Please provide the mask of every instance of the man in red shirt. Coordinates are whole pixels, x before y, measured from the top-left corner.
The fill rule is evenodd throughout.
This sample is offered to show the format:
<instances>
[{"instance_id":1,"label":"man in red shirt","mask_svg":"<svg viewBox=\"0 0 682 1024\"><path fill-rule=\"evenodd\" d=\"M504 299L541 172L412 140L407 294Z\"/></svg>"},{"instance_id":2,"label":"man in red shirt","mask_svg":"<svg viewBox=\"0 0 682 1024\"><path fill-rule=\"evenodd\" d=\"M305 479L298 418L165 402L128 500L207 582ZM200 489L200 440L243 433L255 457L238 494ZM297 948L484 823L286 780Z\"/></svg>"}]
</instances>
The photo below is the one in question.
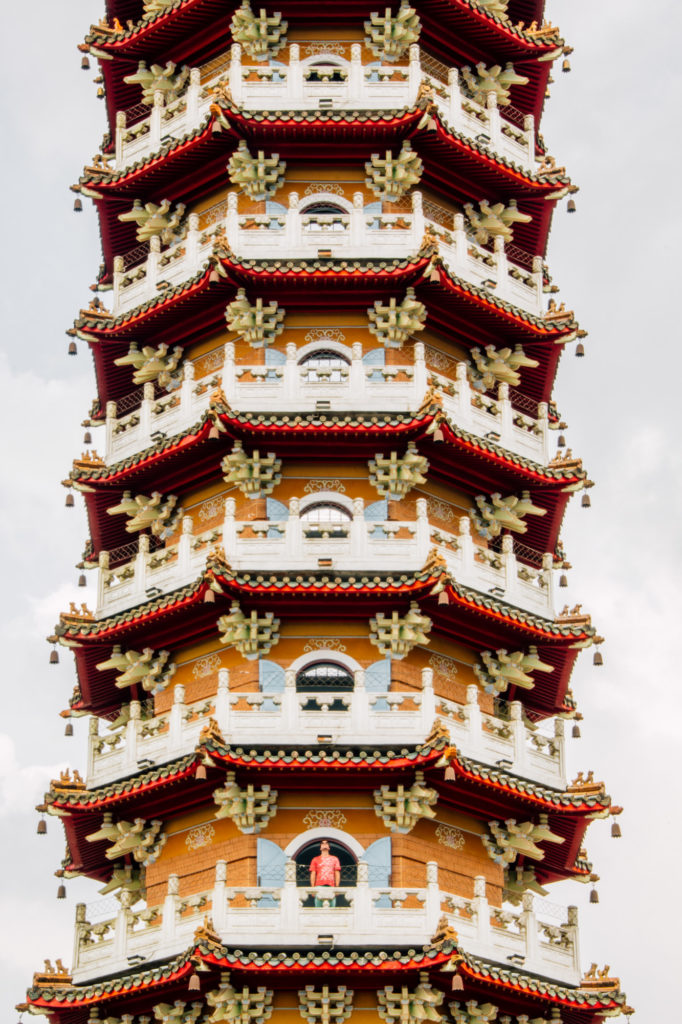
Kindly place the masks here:
<instances>
[{"instance_id":1,"label":"man in red shirt","mask_svg":"<svg viewBox=\"0 0 682 1024\"><path fill-rule=\"evenodd\" d=\"M322 840L320 846L320 855L313 858L310 864L310 885L316 887L338 887L340 882L340 863L337 857L331 854L328 840ZM333 896L329 900L316 896L315 905L320 906L327 904L331 906L336 905Z\"/></svg>"}]
</instances>

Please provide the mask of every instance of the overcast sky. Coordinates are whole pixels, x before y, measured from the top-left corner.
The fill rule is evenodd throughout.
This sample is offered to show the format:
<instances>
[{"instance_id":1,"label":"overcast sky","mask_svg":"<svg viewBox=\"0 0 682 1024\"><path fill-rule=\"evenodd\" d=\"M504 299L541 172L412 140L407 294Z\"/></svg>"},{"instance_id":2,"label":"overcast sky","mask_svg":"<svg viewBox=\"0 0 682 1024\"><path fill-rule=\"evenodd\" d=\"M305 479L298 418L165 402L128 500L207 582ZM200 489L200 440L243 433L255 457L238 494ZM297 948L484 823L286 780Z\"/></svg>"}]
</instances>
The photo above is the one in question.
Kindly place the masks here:
<instances>
[{"instance_id":1,"label":"overcast sky","mask_svg":"<svg viewBox=\"0 0 682 1024\"><path fill-rule=\"evenodd\" d=\"M550 899L581 906L582 965L609 963L621 980L641 1024L658 1024L675 1013L679 954L681 818L679 810L680 748L679 589L680 556L679 333L680 260L679 144L681 6L677 0L550 0L548 14L575 48L568 76L559 71L542 129L550 150L579 186L576 215L566 215L564 202L555 216L549 259L560 296L588 331L585 360L564 356L554 394L570 428L566 439L596 481L590 511L572 503L562 537L572 565L567 601L582 603L605 638L603 668L592 668L590 653L581 656L571 684L585 718L582 740L568 740L570 772L591 768L626 812L619 818L624 838L612 840L608 822L596 822L588 832L588 851L601 878L599 906L587 904L587 888L572 882L553 887ZM98 898L92 882L71 881L67 900L57 903L54 871L64 853L62 831L51 817L48 837L37 837L35 804L60 765L85 765L85 728L67 740L57 712L67 704L76 676L66 652L59 667L49 666L45 637L71 599L94 601L94 587L76 589L76 569L87 531L81 505L67 511L60 481L83 446L81 426L95 392L90 356L81 344L78 359L67 358L65 330L86 301L100 261L95 213L73 214L69 186L96 150L104 127L103 105L95 99L94 74L81 72L76 44L101 13L100 0L35 0L4 11L1 72L5 244L2 248L2 348L0 370L3 464L0 482L0 534L4 542L0 645L4 667L0 748L0 810L3 926L0 944L1 1019L14 1023L14 1006L46 956L71 964L74 903Z\"/></svg>"}]
</instances>

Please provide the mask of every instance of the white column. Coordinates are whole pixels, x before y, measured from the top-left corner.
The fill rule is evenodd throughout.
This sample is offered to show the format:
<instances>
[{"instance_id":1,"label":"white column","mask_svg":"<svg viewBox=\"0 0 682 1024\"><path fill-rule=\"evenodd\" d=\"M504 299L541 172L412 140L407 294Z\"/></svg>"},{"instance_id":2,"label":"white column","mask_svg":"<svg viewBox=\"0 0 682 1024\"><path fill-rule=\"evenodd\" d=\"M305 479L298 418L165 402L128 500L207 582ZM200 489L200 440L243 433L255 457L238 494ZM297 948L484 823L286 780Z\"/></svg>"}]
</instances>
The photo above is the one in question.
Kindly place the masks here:
<instances>
[{"instance_id":1,"label":"white column","mask_svg":"<svg viewBox=\"0 0 682 1024\"><path fill-rule=\"evenodd\" d=\"M515 597L518 588L517 562L513 549L513 539L511 535L507 534L502 537L502 547L500 557L502 562L503 584L505 591L505 599L514 605Z\"/></svg>"},{"instance_id":2,"label":"white column","mask_svg":"<svg viewBox=\"0 0 682 1024\"><path fill-rule=\"evenodd\" d=\"M538 427L541 429L540 438L542 445L542 456L541 460L544 464L548 463L550 457L549 448L549 432L548 409L548 404L544 402L538 403Z\"/></svg>"},{"instance_id":3,"label":"white column","mask_svg":"<svg viewBox=\"0 0 682 1024\"><path fill-rule=\"evenodd\" d=\"M236 558L237 554L237 539L235 518L236 500L230 496L225 499L225 514L223 526L223 547L229 562Z\"/></svg>"},{"instance_id":4,"label":"white column","mask_svg":"<svg viewBox=\"0 0 682 1024\"><path fill-rule=\"evenodd\" d=\"M111 457L114 439L114 430L117 424L117 409L115 401L108 401L106 405L105 436L106 440L106 458Z\"/></svg>"},{"instance_id":5,"label":"white column","mask_svg":"<svg viewBox=\"0 0 682 1024\"><path fill-rule=\"evenodd\" d=\"M441 915L441 901L438 880L438 866L437 862L429 861L426 865L426 878L427 882L425 906L427 932L430 936L436 932L438 923Z\"/></svg>"},{"instance_id":6,"label":"white column","mask_svg":"<svg viewBox=\"0 0 682 1024\"><path fill-rule=\"evenodd\" d=\"M187 124L189 129L194 128L197 124L199 112L199 100L201 88L200 81L200 68L190 68L189 85L185 95Z\"/></svg>"},{"instance_id":7,"label":"white column","mask_svg":"<svg viewBox=\"0 0 682 1024\"><path fill-rule=\"evenodd\" d=\"M220 934L226 930L226 895L227 861L220 860L216 862L215 869L215 881L212 896L212 907L211 914L216 931Z\"/></svg>"},{"instance_id":8,"label":"white column","mask_svg":"<svg viewBox=\"0 0 682 1024\"><path fill-rule=\"evenodd\" d=\"M129 928L131 923L131 916L130 905L132 897L128 890L123 890L119 895L120 907L116 916L112 959L114 962L125 958L127 954Z\"/></svg>"},{"instance_id":9,"label":"white column","mask_svg":"<svg viewBox=\"0 0 682 1024\"><path fill-rule=\"evenodd\" d=\"M172 944L175 935L177 910L179 887L179 877L176 873L168 875L168 885L167 894L163 903L161 935L161 943L162 947Z\"/></svg>"},{"instance_id":10,"label":"white column","mask_svg":"<svg viewBox=\"0 0 682 1024\"><path fill-rule=\"evenodd\" d=\"M113 313L116 314L119 308L121 299L122 279L124 275L124 257L119 255L114 257L113 266L113 282L112 301Z\"/></svg>"},{"instance_id":11,"label":"white column","mask_svg":"<svg viewBox=\"0 0 682 1024\"><path fill-rule=\"evenodd\" d=\"M185 686L178 684L173 687L173 702L169 716L169 731L168 740L169 750L177 749L181 747L184 728L185 698Z\"/></svg>"},{"instance_id":12,"label":"white column","mask_svg":"<svg viewBox=\"0 0 682 1024\"><path fill-rule=\"evenodd\" d=\"M125 728L124 769L124 774L128 774L135 771L137 766L139 732L141 721L141 706L140 701L134 700L130 702L130 716Z\"/></svg>"},{"instance_id":13,"label":"white column","mask_svg":"<svg viewBox=\"0 0 682 1024\"><path fill-rule=\"evenodd\" d=\"M412 107L416 102L419 88L422 78L422 74L420 60L420 47L416 44L411 44L409 48L408 93L407 106Z\"/></svg>"},{"instance_id":14,"label":"white column","mask_svg":"<svg viewBox=\"0 0 682 1024\"><path fill-rule=\"evenodd\" d=\"M417 515L416 528L416 538L418 555L425 563L430 546L430 528L428 519L427 502L425 498L418 498L416 504L416 511Z\"/></svg>"},{"instance_id":15,"label":"white column","mask_svg":"<svg viewBox=\"0 0 682 1024\"><path fill-rule=\"evenodd\" d=\"M412 242L417 248L420 246L425 230L425 220L423 212L423 197L421 191L417 190L412 193Z\"/></svg>"},{"instance_id":16,"label":"white column","mask_svg":"<svg viewBox=\"0 0 682 1024\"><path fill-rule=\"evenodd\" d=\"M354 400L364 401L367 390L367 379L365 374L366 368L362 358L362 343L358 342L353 342L351 350L351 364L349 378L349 393Z\"/></svg>"},{"instance_id":17,"label":"white column","mask_svg":"<svg viewBox=\"0 0 682 1024\"><path fill-rule=\"evenodd\" d=\"M450 68L448 75L449 97L449 115L448 119L451 125L455 128L459 128L462 121L462 99L457 68Z\"/></svg>"},{"instance_id":18,"label":"white column","mask_svg":"<svg viewBox=\"0 0 682 1024\"><path fill-rule=\"evenodd\" d=\"M136 603L144 599L147 582L147 562L150 543L148 535L142 534L139 538L139 542L138 553L135 559L134 588L136 599Z\"/></svg>"},{"instance_id":19,"label":"white column","mask_svg":"<svg viewBox=\"0 0 682 1024\"><path fill-rule=\"evenodd\" d=\"M188 229L185 241L185 246L186 254L185 258L188 271L188 276L193 276L196 272L198 268L199 244L199 214L193 213L188 216Z\"/></svg>"},{"instance_id":20,"label":"white column","mask_svg":"<svg viewBox=\"0 0 682 1024\"><path fill-rule=\"evenodd\" d=\"M353 195L353 206L350 214L349 235L349 244L354 254L358 254L365 244L367 239L364 209L364 198L362 192L355 192Z\"/></svg>"},{"instance_id":21,"label":"white column","mask_svg":"<svg viewBox=\"0 0 682 1024\"><path fill-rule=\"evenodd\" d=\"M221 668L218 672L218 684L215 711L216 719L219 727L225 739L229 742L230 722L230 702L229 679L229 668Z\"/></svg>"},{"instance_id":22,"label":"white column","mask_svg":"<svg viewBox=\"0 0 682 1024\"><path fill-rule=\"evenodd\" d=\"M372 899L373 894L369 886L369 870L367 862L360 860L357 865L357 885L350 893L353 903L353 929L356 933L373 931L374 919L374 907Z\"/></svg>"},{"instance_id":23,"label":"white column","mask_svg":"<svg viewBox=\"0 0 682 1024\"><path fill-rule=\"evenodd\" d=\"M153 105L149 120L150 122L150 128L148 138L148 146L153 153L159 147L161 136L162 112L165 106L164 93L158 89L154 94Z\"/></svg>"},{"instance_id":24,"label":"white column","mask_svg":"<svg viewBox=\"0 0 682 1024\"><path fill-rule=\"evenodd\" d=\"M191 416L193 400L193 387L195 368L192 360L187 360L182 366L182 383L180 387L180 416L183 423L187 422Z\"/></svg>"},{"instance_id":25,"label":"white column","mask_svg":"<svg viewBox=\"0 0 682 1024\"><path fill-rule=\"evenodd\" d=\"M364 501L361 497L353 500L353 509L352 520L350 526L350 555L352 559L366 559L368 556L369 543L367 530L369 525L364 518Z\"/></svg>"},{"instance_id":26,"label":"white column","mask_svg":"<svg viewBox=\"0 0 682 1024\"><path fill-rule=\"evenodd\" d=\"M508 262L504 247L504 241L503 237L499 236L494 239L494 259L496 267L496 290L495 294L500 298L504 298L509 299L511 294L510 281L508 275Z\"/></svg>"},{"instance_id":27,"label":"white column","mask_svg":"<svg viewBox=\"0 0 682 1024\"><path fill-rule=\"evenodd\" d=\"M555 757L561 786L565 786L565 773L566 769L565 764L565 721L557 717L554 722L555 741L556 753Z\"/></svg>"},{"instance_id":28,"label":"white column","mask_svg":"<svg viewBox=\"0 0 682 1024\"><path fill-rule=\"evenodd\" d=\"M192 552L193 526L193 520L191 516L183 516L182 521L182 530L177 547L178 552L177 557L177 567L178 575L183 575L190 571Z\"/></svg>"},{"instance_id":29,"label":"white column","mask_svg":"<svg viewBox=\"0 0 682 1024\"><path fill-rule=\"evenodd\" d=\"M365 674L363 669L354 670L354 688L352 696L351 709L351 729L353 736L368 732L369 718L373 709L369 703L369 698L365 686Z\"/></svg>"},{"instance_id":30,"label":"white column","mask_svg":"<svg viewBox=\"0 0 682 1024\"><path fill-rule=\"evenodd\" d=\"M87 755L86 776L90 783L94 775L95 760L95 747L99 734L99 721L98 717L93 715L90 719L88 725L88 744Z\"/></svg>"},{"instance_id":31,"label":"white column","mask_svg":"<svg viewBox=\"0 0 682 1024\"><path fill-rule=\"evenodd\" d=\"M224 349L224 360L222 378L222 386L229 404L232 405L236 398L235 356L235 349L234 342L230 341L225 344Z\"/></svg>"},{"instance_id":32,"label":"white column","mask_svg":"<svg viewBox=\"0 0 682 1024\"><path fill-rule=\"evenodd\" d=\"M490 928L490 910L486 895L486 882L484 876L476 876L474 879L474 897L471 903L475 919L477 937L479 942L487 946L491 943Z\"/></svg>"},{"instance_id":33,"label":"white column","mask_svg":"<svg viewBox=\"0 0 682 1024\"><path fill-rule=\"evenodd\" d=\"M486 98L486 105L488 116L488 128L491 139L491 144L493 149L498 152L500 151L502 142L501 135L500 116L497 104L497 94L493 91L488 91Z\"/></svg>"},{"instance_id":34,"label":"white column","mask_svg":"<svg viewBox=\"0 0 682 1024\"><path fill-rule=\"evenodd\" d=\"M298 930L299 909L298 905L299 897L296 882L296 864L294 860L286 860L285 865L285 875L284 886L281 891L280 918L280 928L283 935L290 935Z\"/></svg>"},{"instance_id":35,"label":"white column","mask_svg":"<svg viewBox=\"0 0 682 1024\"><path fill-rule=\"evenodd\" d=\"M241 46L237 43L233 43L231 47L230 56L231 56L229 72L229 84L230 92L234 101L238 105L242 103L243 95L243 88L241 58Z\"/></svg>"},{"instance_id":36,"label":"white column","mask_svg":"<svg viewBox=\"0 0 682 1024\"><path fill-rule=\"evenodd\" d=\"M156 284L160 277L159 270L159 259L161 247L161 241L159 235L151 236L149 243L150 247L146 263L146 273L144 281L144 294L145 300L152 298L156 296Z\"/></svg>"},{"instance_id":37,"label":"white column","mask_svg":"<svg viewBox=\"0 0 682 1024\"><path fill-rule=\"evenodd\" d=\"M414 347L414 364L412 388L412 407L416 410L420 405L426 392L427 384L427 372L425 358L425 347L423 342L415 342Z\"/></svg>"},{"instance_id":38,"label":"white column","mask_svg":"<svg viewBox=\"0 0 682 1024\"><path fill-rule=\"evenodd\" d=\"M552 575L553 563L553 555L549 552L545 552L542 557L542 563L541 578L544 584L544 592L546 600L546 613L548 618L554 619L554 591Z\"/></svg>"},{"instance_id":39,"label":"white column","mask_svg":"<svg viewBox=\"0 0 682 1024\"><path fill-rule=\"evenodd\" d=\"M299 710L299 700L296 688L296 671L289 669L285 671L285 687L282 694L281 713L281 727L283 735L295 735L298 729L300 717Z\"/></svg>"},{"instance_id":40,"label":"white column","mask_svg":"<svg viewBox=\"0 0 682 1024\"><path fill-rule=\"evenodd\" d=\"M433 687L433 670L430 668L423 668L421 672L422 693L421 706L421 714L424 727L429 729L435 717L436 713L435 693Z\"/></svg>"},{"instance_id":41,"label":"white column","mask_svg":"<svg viewBox=\"0 0 682 1024\"><path fill-rule=\"evenodd\" d=\"M349 104L351 108L358 107L362 108L363 102L362 98L364 91L364 69L362 63L362 48L360 44L356 43L351 45L351 55L348 84L349 90Z\"/></svg>"},{"instance_id":42,"label":"white column","mask_svg":"<svg viewBox=\"0 0 682 1024\"><path fill-rule=\"evenodd\" d=\"M475 684L469 684L466 689L466 702L465 709L468 734L468 739L472 755L476 758L481 757L483 752L483 742L482 717L479 702L479 687Z\"/></svg>"},{"instance_id":43,"label":"white column","mask_svg":"<svg viewBox=\"0 0 682 1024\"><path fill-rule=\"evenodd\" d=\"M109 568L109 551L101 551L99 555L99 570L97 576L97 607L98 611L104 608L106 602L107 590L104 584L106 575Z\"/></svg>"},{"instance_id":44,"label":"white column","mask_svg":"<svg viewBox=\"0 0 682 1024\"><path fill-rule=\"evenodd\" d=\"M516 774L527 775L528 754L526 729L522 719L523 711L523 704L519 701L514 701L509 704L510 716L510 724L512 731L512 740L514 747L514 770Z\"/></svg>"},{"instance_id":45,"label":"white column","mask_svg":"<svg viewBox=\"0 0 682 1024\"><path fill-rule=\"evenodd\" d=\"M526 134L527 155L528 163L533 168L535 164L535 126L534 117L531 113L524 117L524 130Z\"/></svg>"},{"instance_id":46,"label":"white column","mask_svg":"<svg viewBox=\"0 0 682 1024\"><path fill-rule=\"evenodd\" d=\"M300 506L298 498L291 498L289 504L289 517L285 524L286 550L292 564L298 564L303 556L303 550L301 524L299 516Z\"/></svg>"},{"instance_id":47,"label":"white column","mask_svg":"<svg viewBox=\"0 0 682 1024\"><path fill-rule=\"evenodd\" d=\"M117 111L116 116L115 147L115 164L118 171L124 166L123 157L123 138L126 131L126 115L125 111Z\"/></svg>"},{"instance_id":48,"label":"white column","mask_svg":"<svg viewBox=\"0 0 682 1024\"><path fill-rule=\"evenodd\" d=\"M526 950L526 957L535 966L529 968L532 970L539 970L538 964L540 956L538 937L537 919L533 909L534 895L531 891L525 891L522 896L522 904L523 910L519 917L519 924L523 926L522 930L525 936Z\"/></svg>"},{"instance_id":49,"label":"white column","mask_svg":"<svg viewBox=\"0 0 682 1024\"><path fill-rule=\"evenodd\" d=\"M468 258L468 241L465 229L465 220L463 214L454 214L454 229L453 233L454 237L455 267L458 272L463 273L466 267Z\"/></svg>"},{"instance_id":50,"label":"white column","mask_svg":"<svg viewBox=\"0 0 682 1024\"><path fill-rule=\"evenodd\" d=\"M300 63L300 48L298 44L292 43L289 48L289 62L287 78L287 91L288 97L293 109L300 109L303 105L303 92L304 88L303 77L303 70Z\"/></svg>"},{"instance_id":51,"label":"white column","mask_svg":"<svg viewBox=\"0 0 682 1024\"><path fill-rule=\"evenodd\" d=\"M238 196L236 192L229 192L227 199L227 208L225 226L226 234L229 246L236 252L240 249L240 236L237 207L238 205Z\"/></svg>"},{"instance_id":52,"label":"white column","mask_svg":"<svg viewBox=\"0 0 682 1024\"><path fill-rule=\"evenodd\" d=\"M498 387L498 392L497 396L500 409L500 417L499 421L500 433L500 443L505 447L513 448L513 410L511 402L509 398L509 386L506 382L501 382Z\"/></svg>"},{"instance_id":53,"label":"white column","mask_svg":"<svg viewBox=\"0 0 682 1024\"><path fill-rule=\"evenodd\" d=\"M285 220L285 245L288 252L292 254L295 249L297 255L302 243L301 222L299 212L299 195L296 191L289 194L288 207Z\"/></svg>"}]
</instances>

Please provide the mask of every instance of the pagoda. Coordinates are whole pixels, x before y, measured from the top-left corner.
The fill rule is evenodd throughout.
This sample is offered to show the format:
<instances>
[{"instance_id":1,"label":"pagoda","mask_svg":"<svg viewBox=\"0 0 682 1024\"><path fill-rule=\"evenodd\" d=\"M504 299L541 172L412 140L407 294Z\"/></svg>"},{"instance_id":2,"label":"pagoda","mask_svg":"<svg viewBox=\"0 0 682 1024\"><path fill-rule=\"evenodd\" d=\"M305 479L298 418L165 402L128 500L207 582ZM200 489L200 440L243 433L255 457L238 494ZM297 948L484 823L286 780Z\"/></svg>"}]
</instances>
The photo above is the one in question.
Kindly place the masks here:
<instances>
[{"instance_id":1,"label":"pagoda","mask_svg":"<svg viewBox=\"0 0 682 1024\"><path fill-rule=\"evenodd\" d=\"M554 208L576 189L538 133L550 72L570 51L538 0L397 0L388 8L363 0L325 6L305 0L268 0L265 8L203 0L110 0L80 47L84 68L96 62L110 130L75 186L77 210L90 199L99 217L103 257L92 300L70 329L70 351L92 352L98 393L85 425L101 442L76 459L66 481L68 503L85 502L90 533L79 569L96 577L96 607L72 605L55 627L51 660L72 652L78 681L63 717L89 720L87 762L53 781L38 811L61 819L68 849L57 874L61 897L73 876L92 878L94 903L77 905L73 959L37 973L22 1008L59 1024L364 1024L590 1023L630 1010L609 969L581 971L576 908L548 903L555 881L597 882L584 845L588 824L620 813L591 772L566 781L564 739L580 717L568 683L580 650L601 663L597 631L579 607L557 611L553 590L567 581L559 530L570 497L589 506L588 473L565 446L552 391L561 352L583 343L575 315L558 302L544 258Z\"/></svg>"}]
</instances>

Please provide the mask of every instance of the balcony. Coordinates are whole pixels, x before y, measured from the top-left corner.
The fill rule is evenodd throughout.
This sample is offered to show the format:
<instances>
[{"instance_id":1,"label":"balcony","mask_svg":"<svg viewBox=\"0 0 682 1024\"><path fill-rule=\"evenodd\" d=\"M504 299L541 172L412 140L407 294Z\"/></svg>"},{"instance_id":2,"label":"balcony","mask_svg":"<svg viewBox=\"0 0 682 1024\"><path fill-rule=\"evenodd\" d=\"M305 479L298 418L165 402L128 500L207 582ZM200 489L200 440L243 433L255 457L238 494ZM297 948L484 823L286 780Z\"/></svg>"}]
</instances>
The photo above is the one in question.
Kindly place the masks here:
<instances>
[{"instance_id":1,"label":"balcony","mask_svg":"<svg viewBox=\"0 0 682 1024\"><path fill-rule=\"evenodd\" d=\"M534 118L508 106L497 108L493 93L486 108L468 96L456 69L447 67L413 45L409 52L409 62L403 65L362 64L362 45L343 41L290 44L288 64L276 62L269 64L244 62L241 46L233 44L231 51L190 72L189 85L184 94L167 105L162 91L155 95L153 107L142 104L116 114L116 171L121 171L137 161L143 161L165 144L182 138L195 130L208 114L215 87L221 82L227 84L234 102L247 111L346 110L356 111L397 110L414 107L422 79L432 87L439 113L450 127L531 173L536 170Z\"/></svg>"},{"instance_id":2,"label":"balcony","mask_svg":"<svg viewBox=\"0 0 682 1024\"><path fill-rule=\"evenodd\" d=\"M538 974L559 984L578 985L580 977L576 908L569 907L565 924L535 913L533 894L524 894L522 911L491 907L487 900L484 877L475 878L475 896L471 900L439 890L437 863L426 864L427 884L424 888L371 887L367 863L359 862L356 887L319 890L296 886L295 861L287 861L283 887L232 887L227 883L228 864L218 861L214 889L183 899L178 896L178 876L169 876L168 893L161 907L134 911L130 906L130 896L125 892L116 917L93 924L86 919L86 905L77 905L73 979L76 986L140 965L148 960L163 961L190 947L195 930L209 913L215 930L226 945L268 949L275 934L280 948L318 948L322 936L331 936L334 945L362 948L396 948L428 946L443 914L458 933L458 943L464 951L509 968L511 962L525 973ZM309 906L310 897L320 896L322 906ZM343 905L330 906L333 897L343 897Z\"/></svg>"},{"instance_id":3,"label":"balcony","mask_svg":"<svg viewBox=\"0 0 682 1024\"><path fill-rule=\"evenodd\" d=\"M330 498L353 506L347 524L326 530L301 519L299 499L290 499L287 518L272 519L235 521L235 499L226 498L224 523L195 535L192 516L183 516L181 534L178 542L152 551L148 535L141 535L135 549L100 553L96 617L106 617L177 589L197 579L205 569L207 557L217 543L223 546L229 565L236 570L271 571L274 565L281 571L315 572L322 566L344 572L418 572L424 567L432 547L437 546L450 574L459 584L547 618L554 618L550 553L542 555L542 568L533 568L516 559L511 536L504 536L500 552L473 543L468 514L460 517L457 535L443 530L433 531L429 525L426 498L416 499L416 520L366 520L363 499L351 502L330 491ZM309 496L300 502L314 501Z\"/></svg>"},{"instance_id":4,"label":"balcony","mask_svg":"<svg viewBox=\"0 0 682 1024\"><path fill-rule=\"evenodd\" d=\"M334 195L333 204L339 208L338 214L306 214L306 208L331 198L322 190L301 199L297 192L289 192L288 207L276 203L276 212L261 214L238 214L238 193L229 191L226 200L199 214L189 214L185 238L162 253L159 237L151 238L149 251L139 248L114 260L113 314L117 317L158 296L163 289L189 280L199 272L212 252L214 234L224 230L229 247L239 260L271 259L274 251L279 259L316 260L321 252L339 259L376 260L415 257L420 248L427 226L439 236L439 252L449 272L477 287L487 289L494 298L510 303L533 315L542 316L545 310L542 261L511 246L505 247L502 237L496 238L494 252L481 247L466 233L464 217L423 198L420 191L412 192L405 203L393 205L388 212L377 213L365 208L366 199L361 191L354 194L353 201Z\"/></svg>"},{"instance_id":5,"label":"balcony","mask_svg":"<svg viewBox=\"0 0 682 1024\"><path fill-rule=\"evenodd\" d=\"M208 408L211 392L221 386L231 408L240 413L302 413L326 410L336 412L376 410L387 412L417 412L431 383L442 393L444 411L455 425L481 438L491 439L510 452L546 466L550 457L548 411L547 404L530 402L501 383L496 400L475 390L469 385L466 362L456 360L431 346L414 343L414 362L400 365L367 365L363 360L362 345L336 346L348 365L334 375L309 374L294 343L287 345L286 356L276 351L265 356L282 362L256 365L235 365L233 342L185 364L181 386L167 394L157 394L153 382L106 407L106 434L105 457L108 464L116 463L152 445L157 438L176 435L194 425ZM530 410L528 415L519 405Z\"/></svg>"},{"instance_id":6,"label":"balcony","mask_svg":"<svg viewBox=\"0 0 682 1024\"><path fill-rule=\"evenodd\" d=\"M524 725L520 701L508 705L506 718L486 714L479 709L479 687L470 684L464 706L433 694L433 669L424 668L420 690L366 691L363 670L355 670L353 691L297 692L294 671L287 671L282 692L229 692L229 669L218 669L217 696L187 706L183 685L174 686L173 703L168 712L143 720L141 702L131 701L129 722L100 735L100 719L90 719L87 779L89 789L106 785L138 772L140 764L163 764L193 752L203 728L214 718L228 744L247 747L254 744L277 747L284 735L293 746L318 745L320 736L330 737L331 744L411 746L426 739L437 717L449 729L451 742L463 755L490 766L509 765L508 771L545 786L560 789L565 788L564 723L562 719L536 726Z\"/></svg>"}]
</instances>

